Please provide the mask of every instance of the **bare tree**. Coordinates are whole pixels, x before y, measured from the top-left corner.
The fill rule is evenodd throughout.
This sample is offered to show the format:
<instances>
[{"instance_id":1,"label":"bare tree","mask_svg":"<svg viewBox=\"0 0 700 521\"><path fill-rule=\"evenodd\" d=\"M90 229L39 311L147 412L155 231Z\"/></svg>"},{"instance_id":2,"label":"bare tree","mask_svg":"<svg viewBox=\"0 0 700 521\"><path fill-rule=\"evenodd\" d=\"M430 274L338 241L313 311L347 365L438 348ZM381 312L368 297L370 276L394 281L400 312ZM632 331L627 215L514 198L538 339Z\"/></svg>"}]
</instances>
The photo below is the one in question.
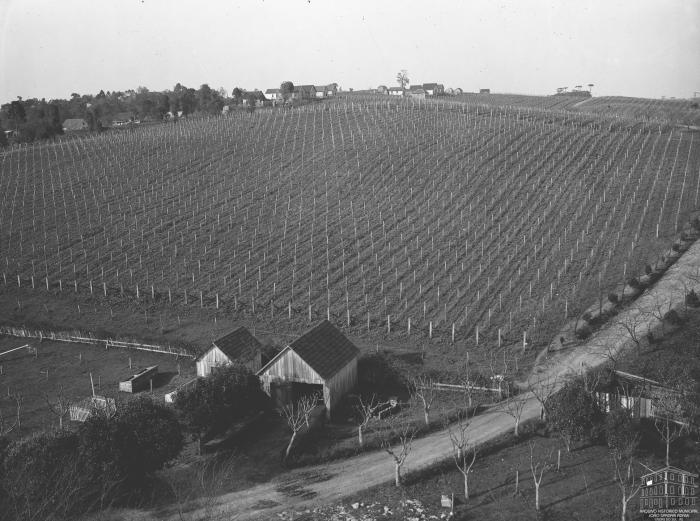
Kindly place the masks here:
<instances>
[{"instance_id":1,"label":"bare tree","mask_svg":"<svg viewBox=\"0 0 700 521\"><path fill-rule=\"evenodd\" d=\"M306 395L299 399L298 403L298 407L301 411L304 417L305 423L307 428L311 427L310 426L310 418L311 414L316 407L322 396L318 393L315 393L310 395Z\"/></svg>"},{"instance_id":2,"label":"bare tree","mask_svg":"<svg viewBox=\"0 0 700 521\"><path fill-rule=\"evenodd\" d=\"M460 375L460 382L463 388L467 407L471 408L473 404L474 385L474 381L471 372L471 368L469 358L469 354L467 351L464 371Z\"/></svg>"},{"instance_id":3,"label":"bare tree","mask_svg":"<svg viewBox=\"0 0 700 521\"><path fill-rule=\"evenodd\" d=\"M381 444L383 449L393 458L395 467L395 484L397 487L401 485L401 469L407 458L411 450L413 439L415 435L415 429L410 425L408 421L403 421L399 426L394 421L391 427L382 440ZM392 442L395 438L398 440L397 445L393 447Z\"/></svg>"},{"instance_id":4,"label":"bare tree","mask_svg":"<svg viewBox=\"0 0 700 521\"><path fill-rule=\"evenodd\" d=\"M666 332L665 327L665 319L666 315L672 308L672 302L669 298L668 300L662 298L657 294L651 304L650 314L656 319L660 322L662 335L665 335Z\"/></svg>"},{"instance_id":5,"label":"bare tree","mask_svg":"<svg viewBox=\"0 0 700 521\"><path fill-rule=\"evenodd\" d=\"M652 403L655 411L655 419L654 423L655 427L666 446L666 452L665 461L667 466L670 465L670 445L682 436L688 427L688 424L683 422L681 418L681 412L680 395L671 389L657 394Z\"/></svg>"},{"instance_id":6,"label":"bare tree","mask_svg":"<svg viewBox=\"0 0 700 521\"><path fill-rule=\"evenodd\" d=\"M534 443L529 441L530 453L530 467L533 478L533 481L535 485L535 507L538 512L540 509L540 487L544 473L551 467L551 465L548 460L552 454L547 454L543 459L536 462L534 455Z\"/></svg>"},{"instance_id":7,"label":"bare tree","mask_svg":"<svg viewBox=\"0 0 700 521\"><path fill-rule=\"evenodd\" d=\"M298 433L306 424L306 414L300 403L290 403L278 409L279 413L285 420L292 433L290 440L285 453L284 460L288 457L292 449L293 445Z\"/></svg>"},{"instance_id":8,"label":"bare tree","mask_svg":"<svg viewBox=\"0 0 700 521\"><path fill-rule=\"evenodd\" d=\"M468 478L476 459L477 451L476 446L470 443L469 437L467 431L469 424L468 412L464 411L459 412L455 425L448 426L448 430L453 450L453 457L457 468L463 477L464 491L464 495L465 499L469 500L469 483Z\"/></svg>"},{"instance_id":9,"label":"bare tree","mask_svg":"<svg viewBox=\"0 0 700 521\"><path fill-rule=\"evenodd\" d=\"M56 396L55 402L51 401L47 393L44 393L44 397L48 408L51 413L58 417L59 425L59 429L63 430L63 419L69 412L71 403L69 399L65 396L64 391L62 386L59 386Z\"/></svg>"},{"instance_id":10,"label":"bare tree","mask_svg":"<svg viewBox=\"0 0 700 521\"><path fill-rule=\"evenodd\" d=\"M358 399L358 404L356 408L360 417L360 420L358 424L358 441L360 446L362 447L364 443L363 435L364 431L376 414L385 408L388 404L388 402L379 402L376 395L372 395L369 402L365 403L360 395Z\"/></svg>"},{"instance_id":11,"label":"bare tree","mask_svg":"<svg viewBox=\"0 0 700 521\"><path fill-rule=\"evenodd\" d=\"M499 404L498 410L510 416L514 419L514 430L513 432L515 437L519 437L519 426L521 419L522 413L527 401L523 396L518 396L516 395L505 400Z\"/></svg>"},{"instance_id":12,"label":"bare tree","mask_svg":"<svg viewBox=\"0 0 700 521\"><path fill-rule=\"evenodd\" d=\"M401 70L398 74L397 72L396 80L399 85L403 90L410 81L408 75L407 70Z\"/></svg>"},{"instance_id":13,"label":"bare tree","mask_svg":"<svg viewBox=\"0 0 700 521\"><path fill-rule=\"evenodd\" d=\"M615 481L620 489L621 493L621 521L626 521L627 508L628 504L639 492L642 486L642 482L637 480L634 475L635 474L629 470L633 467L630 461L626 477L622 472L619 460L613 454L611 459L615 469Z\"/></svg>"},{"instance_id":14,"label":"bare tree","mask_svg":"<svg viewBox=\"0 0 700 521\"><path fill-rule=\"evenodd\" d=\"M641 348L641 341L645 332L645 329L647 325L647 317L641 311L637 312L631 311L624 313L617 323L621 329L625 331L638 348Z\"/></svg>"},{"instance_id":15,"label":"bare tree","mask_svg":"<svg viewBox=\"0 0 700 521\"><path fill-rule=\"evenodd\" d=\"M437 393L435 382L431 379L424 376L419 376L412 381L411 387L413 399L420 402L423 409L425 425L429 427L430 423L429 414L433 403Z\"/></svg>"}]
</instances>

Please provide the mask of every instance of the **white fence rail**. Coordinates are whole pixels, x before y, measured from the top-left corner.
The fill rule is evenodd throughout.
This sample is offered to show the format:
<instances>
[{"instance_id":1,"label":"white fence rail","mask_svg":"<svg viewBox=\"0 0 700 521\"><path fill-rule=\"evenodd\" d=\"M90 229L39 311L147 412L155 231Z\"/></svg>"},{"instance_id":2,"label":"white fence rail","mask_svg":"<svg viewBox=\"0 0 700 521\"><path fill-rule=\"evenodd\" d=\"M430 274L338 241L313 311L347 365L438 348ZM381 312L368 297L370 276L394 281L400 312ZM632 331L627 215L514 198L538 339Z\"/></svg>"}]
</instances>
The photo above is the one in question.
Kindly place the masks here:
<instances>
[{"instance_id":1,"label":"white fence rail","mask_svg":"<svg viewBox=\"0 0 700 521\"><path fill-rule=\"evenodd\" d=\"M34 330L18 327L0 327L0 335L5 335L23 338L35 338L41 340L45 339L55 341L75 343L91 344L95 345L102 344L107 348L111 347L132 349L173 355L180 357L194 358L194 355L182 349L174 348L168 346L164 346L108 339L101 339L82 332L75 332L72 334L69 332L61 332Z\"/></svg>"}]
</instances>

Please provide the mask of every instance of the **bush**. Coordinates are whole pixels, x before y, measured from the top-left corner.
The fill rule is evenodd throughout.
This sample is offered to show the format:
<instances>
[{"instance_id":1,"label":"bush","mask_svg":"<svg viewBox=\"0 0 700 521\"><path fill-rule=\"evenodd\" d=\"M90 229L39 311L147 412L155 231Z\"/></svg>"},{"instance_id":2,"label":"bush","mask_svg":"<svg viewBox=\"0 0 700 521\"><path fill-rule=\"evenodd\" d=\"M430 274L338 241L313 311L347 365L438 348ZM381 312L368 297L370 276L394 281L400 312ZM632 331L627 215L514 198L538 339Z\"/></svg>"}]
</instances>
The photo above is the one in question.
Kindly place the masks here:
<instances>
[{"instance_id":1,"label":"bush","mask_svg":"<svg viewBox=\"0 0 700 521\"><path fill-rule=\"evenodd\" d=\"M609 293L608 296L608 300L613 304L618 304L619 302L619 298L617 294L615 293Z\"/></svg>"},{"instance_id":2,"label":"bush","mask_svg":"<svg viewBox=\"0 0 700 521\"><path fill-rule=\"evenodd\" d=\"M358 361L358 388L361 394L369 396L373 394L382 397L393 395L403 395L407 393L408 385L398 365L396 360L392 357L383 353L372 353L362 356Z\"/></svg>"},{"instance_id":3,"label":"bush","mask_svg":"<svg viewBox=\"0 0 700 521\"><path fill-rule=\"evenodd\" d=\"M679 314L678 314L676 310L672 309L671 309L663 317L665 321L672 325L680 325L684 322L683 321Z\"/></svg>"},{"instance_id":4,"label":"bush","mask_svg":"<svg viewBox=\"0 0 700 521\"><path fill-rule=\"evenodd\" d=\"M642 289L642 286L638 279L634 277L632 277L627 281L627 285L634 289Z\"/></svg>"},{"instance_id":5,"label":"bush","mask_svg":"<svg viewBox=\"0 0 700 521\"><path fill-rule=\"evenodd\" d=\"M700 299L694 290L695 289L691 289L690 292L687 293L685 297L685 304L690 307L695 308L700 307Z\"/></svg>"},{"instance_id":6,"label":"bush","mask_svg":"<svg viewBox=\"0 0 700 521\"><path fill-rule=\"evenodd\" d=\"M637 447L639 440L637 425L633 420L629 409L619 407L611 410L606 416L605 421L605 435L607 446L620 454L625 454L630 455Z\"/></svg>"},{"instance_id":7,"label":"bush","mask_svg":"<svg viewBox=\"0 0 700 521\"><path fill-rule=\"evenodd\" d=\"M679 253L681 252L682 248L681 244L674 242L671 247L672 250Z\"/></svg>"},{"instance_id":8,"label":"bush","mask_svg":"<svg viewBox=\"0 0 700 521\"><path fill-rule=\"evenodd\" d=\"M77 466L78 446L78 438L75 434L65 431L39 433L12 443L6 449L0 474L0 481L3 499L6 505L0 505L0 510L7 514L14 513L16 519L46 519L52 515L60 517L65 516L75 509L75 505L83 498L82 489L87 482Z\"/></svg>"},{"instance_id":9,"label":"bush","mask_svg":"<svg viewBox=\"0 0 700 521\"><path fill-rule=\"evenodd\" d=\"M647 275L651 275L653 271L653 270L650 264L646 264L645 267L645 274Z\"/></svg>"},{"instance_id":10,"label":"bush","mask_svg":"<svg viewBox=\"0 0 700 521\"><path fill-rule=\"evenodd\" d=\"M700 231L700 218L697 217L692 220L691 225L695 230Z\"/></svg>"},{"instance_id":11,"label":"bush","mask_svg":"<svg viewBox=\"0 0 700 521\"><path fill-rule=\"evenodd\" d=\"M567 446L570 450L572 440L591 439L597 438L604 419L604 413L601 411L591 393L587 391L581 377L569 382L558 392L548 399L545 405L547 412L547 423L561 435Z\"/></svg>"},{"instance_id":12,"label":"bush","mask_svg":"<svg viewBox=\"0 0 700 521\"><path fill-rule=\"evenodd\" d=\"M591 327L587 323L583 323L578 326L575 331L575 335L578 340L583 340L589 337L592 333Z\"/></svg>"},{"instance_id":13,"label":"bush","mask_svg":"<svg viewBox=\"0 0 700 521\"><path fill-rule=\"evenodd\" d=\"M206 378L199 378L194 386L177 393L174 405L187 429L200 438L221 432L231 425L234 421L242 419L265 409L269 406L269 399L261 389L258 377L254 375L245 367L241 365L232 365L219 368Z\"/></svg>"},{"instance_id":14,"label":"bush","mask_svg":"<svg viewBox=\"0 0 700 521\"><path fill-rule=\"evenodd\" d=\"M154 401L148 396L123 404L112 417L101 414L92 414L79 428L81 463L86 472L95 482L124 481L128 486L141 482L145 476L163 468L166 463L178 455L183 445L183 434L174 412L165 405Z\"/></svg>"}]
</instances>

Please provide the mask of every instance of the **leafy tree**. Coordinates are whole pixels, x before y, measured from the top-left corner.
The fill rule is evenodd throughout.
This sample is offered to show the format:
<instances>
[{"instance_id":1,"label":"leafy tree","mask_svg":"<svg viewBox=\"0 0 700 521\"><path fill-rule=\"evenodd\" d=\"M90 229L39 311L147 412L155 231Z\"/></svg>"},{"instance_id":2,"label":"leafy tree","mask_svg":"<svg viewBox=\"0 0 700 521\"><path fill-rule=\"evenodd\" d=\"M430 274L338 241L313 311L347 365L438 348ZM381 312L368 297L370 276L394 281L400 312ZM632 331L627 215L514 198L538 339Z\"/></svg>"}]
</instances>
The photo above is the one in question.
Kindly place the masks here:
<instances>
[{"instance_id":1,"label":"leafy tree","mask_svg":"<svg viewBox=\"0 0 700 521\"><path fill-rule=\"evenodd\" d=\"M582 439L586 437L595 437L598 428L602 423L604 414L600 409L592 394L586 390L585 382L580 377L564 385L562 389L547 400L545 405L548 423L560 434L566 445L567 451L570 451L572 441Z\"/></svg>"},{"instance_id":2,"label":"leafy tree","mask_svg":"<svg viewBox=\"0 0 700 521\"><path fill-rule=\"evenodd\" d=\"M3 128L1 124L0 126L0 148L3 148L9 145L9 143L7 137Z\"/></svg>"},{"instance_id":3,"label":"leafy tree","mask_svg":"<svg viewBox=\"0 0 700 521\"><path fill-rule=\"evenodd\" d=\"M248 416L266 408L267 404L267 397L260 388L259 379L243 366L239 365L232 365L218 368L211 374L205 378L198 379L195 385L177 393L174 405L187 429L195 435L200 441L209 434L219 432L226 428L234 421Z\"/></svg>"},{"instance_id":4,"label":"leafy tree","mask_svg":"<svg viewBox=\"0 0 700 521\"><path fill-rule=\"evenodd\" d=\"M243 90L238 87L235 87L232 91L232 96L235 104L239 104L242 100L243 92Z\"/></svg>"},{"instance_id":5,"label":"leafy tree","mask_svg":"<svg viewBox=\"0 0 700 521\"><path fill-rule=\"evenodd\" d=\"M291 81L285 81L281 83L280 88L281 93L283 100L287 101L291 96L294 91L295 86L294 85Z\"/></svg>"},{"instance_id":6,"label":"leafy tree","mask_svg":"<svg viewBox=\"0 0 700 521\"><path fill-rule=\"evenodd\" d=\"M26 122L26 112L23 104L21 98L18 100L12 101L10 105L9 117L16 129L20 125Z\"/></svg>"},{"instance_id":7,"label":"leafy tree","mask_svg":"<svg viewBox=\"0 0 700 521\"><path fill-rule=\"evenodd\" d=\"M165 405L154 401L149 397L142 397L122 405L112 417L105 414L92 414L79 429L81 457L86 470L94 481L137 483L144 477L160 469L180 452L183 445L183 435L175 413Z\"/></svg>"}]
</instances>

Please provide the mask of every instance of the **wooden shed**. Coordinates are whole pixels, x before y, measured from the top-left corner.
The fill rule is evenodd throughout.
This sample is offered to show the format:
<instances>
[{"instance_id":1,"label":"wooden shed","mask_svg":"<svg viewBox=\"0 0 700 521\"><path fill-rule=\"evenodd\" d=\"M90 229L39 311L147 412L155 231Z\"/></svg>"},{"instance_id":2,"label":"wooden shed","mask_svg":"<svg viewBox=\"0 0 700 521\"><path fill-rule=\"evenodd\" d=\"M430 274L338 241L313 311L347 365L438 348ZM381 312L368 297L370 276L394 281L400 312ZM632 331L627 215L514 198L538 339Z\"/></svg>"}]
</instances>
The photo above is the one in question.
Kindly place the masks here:
<instances>
[{"instance_id":1,"label":"wooden shed","mask_svg":"<svg viewBox=\"0 0 700 521\"><path fill-rule=\"evenodd\" d=\"M214 341L211 347L196 360L197 377L207 377L215 367L232 364L236 362L244 365L254 373L262 367L262 344L244 327L240 327L225 336Z\"/></svg>"},{"instance_id":2,"label":"wooden shed","mask_svg":"<svg viewBox=\"0 0 700 521\"><path fill-rule=\"evenodd\" d=\"M357 360L360 352L355 345L328 321L324 320L283 349L258 371L265 392L278 402L294 401L302 394L317 392L323 396L327 418L331 417L332 410L347 393L355 388L357 383Z\"/></svg>"},{"instance_id":3,"label":"wooden shed","mask_svg":"<svg viewBox=\"0 0 700 521\"><path fill-rule=\"evenodd\" d=\"M152 381L158 373L158 365L148 367L124 381L119 381L119 390L123 392L135 393L146 389L150 387Z\"/></svg>"}]
</instances>

